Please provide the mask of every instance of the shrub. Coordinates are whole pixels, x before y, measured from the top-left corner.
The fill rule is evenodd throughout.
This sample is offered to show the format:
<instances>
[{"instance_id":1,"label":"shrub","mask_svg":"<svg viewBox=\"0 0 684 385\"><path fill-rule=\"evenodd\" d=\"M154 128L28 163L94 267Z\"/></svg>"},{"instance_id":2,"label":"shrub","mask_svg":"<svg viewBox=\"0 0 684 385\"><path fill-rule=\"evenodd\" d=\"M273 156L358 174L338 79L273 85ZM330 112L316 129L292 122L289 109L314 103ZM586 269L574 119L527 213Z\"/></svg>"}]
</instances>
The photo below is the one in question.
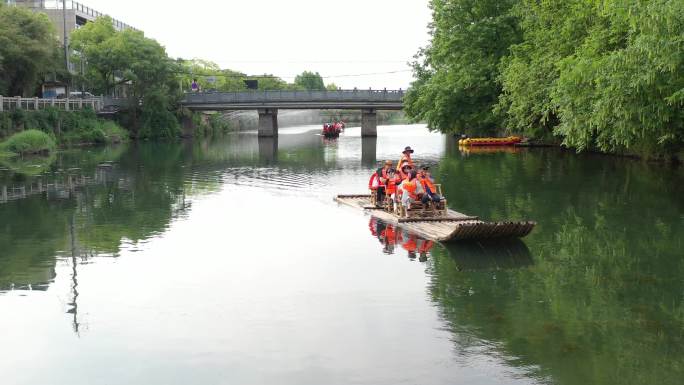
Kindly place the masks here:
<instances>
[{"instance_id":1,"label":"shrub","mask_svg":"<svg viewBox=\"0 0 684 385\"><path fill-rule=\"evenodd\" d=\"M129 132L120 126L116 123L112 121L102 121L101 128L104 133L106 142L109 143L120 143L128 141L129 137Z\"/></svg>"},{"instance_id":2,"label":"shrub","mask_svg":"<svg viewBox=\"0 0 684 385\"><path fill-rule=\"evenodd\" d=\"M13 135L4 142L0 144L0 151L4 150L4 151L22 155L49 152L54 151L56 144L53 137L39 130L26 130Z\"/></svg>"},{"instance_id":3,"label":"shrub","mask_svg":"<svg viewBox=\"0 0 684 385\"><path fill-rule=\"evenodd\" d=\"M168 139L177 138L180 134L180 126L176 117L169 109L170 104L168 97L159 92L152 92L147 95L142 108L140 119L141 120L140 129L138 133L140 138L145 139L159 138Z\"/></svg>"}]
</instances>

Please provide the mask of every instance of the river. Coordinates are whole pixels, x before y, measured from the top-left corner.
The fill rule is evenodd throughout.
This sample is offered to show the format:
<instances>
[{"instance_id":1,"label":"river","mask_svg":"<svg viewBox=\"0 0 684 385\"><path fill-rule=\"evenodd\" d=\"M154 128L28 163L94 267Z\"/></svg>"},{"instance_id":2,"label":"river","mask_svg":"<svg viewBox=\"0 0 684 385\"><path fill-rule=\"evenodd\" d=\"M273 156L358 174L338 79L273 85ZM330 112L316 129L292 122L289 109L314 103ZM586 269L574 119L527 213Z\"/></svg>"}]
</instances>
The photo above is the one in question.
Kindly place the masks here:
<instances>
[{"instance_id":1,"label":"river","mask_svg":"<svg viewBox=\"0 0 684 385\"><path fill-rule=\"evenodd\" d=\"M282 128L279 140L258 140L254 132L182 143L144 143L64 151L39 164L34 160L0 164L0 372L3 384L483 384L681 384L684 372L684 172L623 158L546 149L522 149L492 152L460 151L454 142L419 125L379 127L379 138L361 140L359 127L349 127L339 140L327 142L317 135L318 126ZM442 183L452 208L487 219L533 219L540 224L524 241L435 245L379 223L359 211L337 205L331 198L338 193L365 193L372 166L385 159L397 160L405 145L413 146L417 162L431 165L437 181Z\"/></svg>"}]
</instances>

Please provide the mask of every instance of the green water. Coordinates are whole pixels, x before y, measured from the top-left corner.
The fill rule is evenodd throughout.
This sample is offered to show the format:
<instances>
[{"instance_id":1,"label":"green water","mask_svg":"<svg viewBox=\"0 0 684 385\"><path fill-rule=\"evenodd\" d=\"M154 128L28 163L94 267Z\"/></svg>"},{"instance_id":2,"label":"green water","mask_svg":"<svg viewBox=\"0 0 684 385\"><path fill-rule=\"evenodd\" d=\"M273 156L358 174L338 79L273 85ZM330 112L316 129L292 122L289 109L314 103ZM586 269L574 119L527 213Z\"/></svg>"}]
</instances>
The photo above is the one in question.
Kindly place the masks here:
<instances>
[{"instance_id":1,"label":"green water","mask_svg":"<svg viewBox=\"0 0 684 385\"><path fill-rule=\"evenodd\" d=\"M0 366L3 384L264 384L672 384L680 384L684 371L684 171L620 158L538 149L490 153L462 152L448 139L416 125L380 127L378 140L360 139L358 128L350 128L338 141L326 142L316 135L317 127L282 128L279 140L259 140L251 133L193 142L159 144L145 143L119 147L65 151L49 159L0 162ZM336 193L364 193L371 167L383 159L399 159L399 150L411 144L419 163L431 164L452 208L487 219L534 219L540 224L524 241L433 245L331 201Z\"/></svg>"}]
</instances>

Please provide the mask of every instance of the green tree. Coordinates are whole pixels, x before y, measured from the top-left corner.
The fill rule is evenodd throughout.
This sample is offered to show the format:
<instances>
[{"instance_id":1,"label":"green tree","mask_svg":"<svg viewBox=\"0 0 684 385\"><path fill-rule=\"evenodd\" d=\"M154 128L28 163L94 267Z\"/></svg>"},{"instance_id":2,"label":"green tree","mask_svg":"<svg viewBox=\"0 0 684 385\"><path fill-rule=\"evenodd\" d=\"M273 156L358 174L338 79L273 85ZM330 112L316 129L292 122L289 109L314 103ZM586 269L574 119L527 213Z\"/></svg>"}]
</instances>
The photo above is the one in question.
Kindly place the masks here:
<instances>
[{"instance_id":1,"label":"green tree","mask_svg":"<svg viewBox=\"0 0 684 385\"><path fill-rule=\"evenodd\" d=\"M577 51L558 62L560 75L552 96L558 106L560 121L554 132L564 138L564 143L579 150L593 148L611 152L626 151L646 155L674 153L684 148L684 75L684 2L663 0L636 2L625 0L612 0L594 8L597 18L603 21L593 28Z\"/></svg>"},{"instance_id":2,"label":"green tree","mask_svg":"<svg viewBox=\"0 0 684 385\"><path fill-rule=\"evenodd\" d=\"M551 95L560 74L558 61L573 54L577 46L581 44L598 19L592 4L583 0L552 0L541 2L533 0L523 0L514 7L514 14L518 16L523 33L523 41L511 47L511 54L502 61L500 80L503 87L497 110L506 115L509 127L530 137L551 140L553 136L553 129L559 122L557 105L552 100Z\"/></svg>"},{"instance_id":3,"label":"green tree","mask_svg":"<svg viewBox=\"0 0 684 385\"><path fill-rule=\"evenodd\" d=\"M520 33L516 19L510 10L517 0L431 0L430 5L433 12L433 21L431 25L431 43L419 51L413 64L415 79L405 98L405 110L412 119L426 121L431 128L445 132L489 133L501 127L502 118L493 112L500 93L500 86L497 81L500 59L507 55L510 45L520 41Z\"/></svg>"},{"instance_id":4,"label":"green tree","mask_svg":"<svg viewBox=\"0 0 684 385\"><path fill-rule=\"evenodd\" d=\"M0 95L12 95L31 96L35 94L36 90L44 75L58 70L61 63L58 53L58 41L51 23L46 15L32 12L22 7L10 7L0 3Z\"/></svg>"},{"instance_id":5,"label":"green tree","mask_svg":"<svg viewBox=\"0 0 684 385\"><path fill-rule=\"evenodd\" d=\"M623 0L608 0L597 2L578 0L548 0L543 2L523 0L515 8L524 36L523 41L511 47L511 54L502 62L500 80L503 86L498 110L506 114L511 127L522 131L528 136L548 139L553 133L567 145L581 150L590 148L606 151L665 155L677 152L683 147L684 59L681 54L684 50L684 17L684 4L680 1L657 0L642 2Z\"/></svg>"},{"instance_id":6,"label":"green tree","mask_svg":"<svg viewBox=\"0 0 684 385\"><path fill-rule=\"evenodd\" d=\"M74 56L75 61L85 61L87 69L86 76L96 91L110 94L115 86L121 84L132 84L133 97L143 97L147 91L170 86L169 82L174 81L177 70L176 63L168 58L164 48L157 41L145 37L141 32L128 29L119 32L115 30L109 17L102 17L71 33L71 47L77 52Z\"/></svg>"},{"instance_id":7,"label":"green tree","mask_svg":"<svg viewBox=\"0 0 684 385\"><path fill-rule=\"evenodd\" d=\"M247 76L246 80L258 80L258 90L283 90L288 89L288 83L282 79L276 76L269 74L265 74L261 75L253 76Z\"/></svg>"},{"instance_id":8,"label":"green tree","mask_svg":"<svg viewBox=\"0 0 684 385\"><path fill-rule=\"evenodd\" d=\"M86 61L87 70L86 76L98 91L110 94L116 85L126 85L132 102L130 125L135 135L139 131L145 138L158 137L170 137L169 132L179 132L178 123L171 111L179 95L177 75L181 72L177 62L168 58L165 49L157 41L145 37L141 32L128 29L119 32L114 30L111 18L102 17L78 30L74 31L71 36L73 49L78 50L77 59Z\"/></svg>"},{"instance_id":9,"label":"green tree","mask_svg":"<svg viewBox=\"0 0 684 385\"><path fill-rule=\"evenodd\" d=\"M182 90L187 91L191 88L192 81L196 79L202 90L215 89L219 91L237 91L246 89L243 80L247 76L242 73L228 69L221 69L219 65L210 61L199 59L186 60L178 59L182 73L180 74Z\"/></svg>"},{"instance_id":10,"label":"green tree","mask_svg":"<svg viewBox=\"0 0 684 385\"><path fill-rule=\"evenodd\" d=\"M70 47L76 52L72 57L72 62L85 68L85 79L94 93L107 95L111 94L116 84L122 79L117 77L127 65L128 58L121 55L119 47L115 47L115 38L117 33L110 18L102 17L72 32L70 36Z\"/></svg>"},{"instance_id":11,"label":"green tree","mask_svg":"<svg viewBox=\"0 0 684 385\"><path fill-rule=\"evenodd\" d=\"M330 83L325 86L326 90L333 91L337 90L340 88L334 83Z\"/></svg>"},{"instance_id":12,"label":"green tree","mask_svg":"<svg viewBox=\"0 0 684 385\"><path fill-rule=\"evenodd\" d=\"M305 71L296 76L294 83L297 86L305 90L325 90L326 88L322 76L317 72L313 72Z\"/></svg>"}]
</instances>

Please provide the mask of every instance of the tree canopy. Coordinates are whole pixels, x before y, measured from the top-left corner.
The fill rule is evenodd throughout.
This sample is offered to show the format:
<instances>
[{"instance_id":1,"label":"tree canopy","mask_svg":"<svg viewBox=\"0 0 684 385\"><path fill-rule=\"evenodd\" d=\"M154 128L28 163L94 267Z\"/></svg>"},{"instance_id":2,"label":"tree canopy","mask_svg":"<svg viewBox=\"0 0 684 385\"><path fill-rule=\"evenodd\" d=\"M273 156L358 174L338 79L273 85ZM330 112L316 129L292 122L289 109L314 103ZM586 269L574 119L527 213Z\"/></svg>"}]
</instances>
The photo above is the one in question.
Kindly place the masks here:
<instances>
[{"instance_id":1,"label":"tree canopy","mask_svg":"<svg viewBox=\"0 0 684 385\"><path fill-rule=\"evenodd\" d=\"M296 76L294 83L296 87L308 90L326 90L326 87L324 83L323 79L319 73L317 72L304 71L299 75Z\"/></svg>"},{"instance_id":2,"label":"tree canopy","mask_svg":"<svg viewBox=\"0 0 684 385\"><path fill-rule=\"evenodd\" d=\"M406 97L406 111L412 118L426 121L432 128L447 132L464 132L472 134L487 134L511 131L537 139L556 140L579 150L596 149L604 151L638 153L644 155L671 154L684 149L684 37L684 2L669 0L632 1L628 0L503 0L432 0L431 44L419 51L414 67L415 80Z\"/></svg>"},{"instance_id":3,"label":"tree canopy","mask_svg":"<svg viewBox=\"0 0 684 385\"><path fill-rule=\"evenodd\" d=\"M243 90L246 88L243 80L248 76L242 73L228 69L221 69L219 65L210 61L199 59L194 59L188 60L178 59L182 73L180 74L181 82L181 86L183 90L190 90L192 81L196 79L202 90L235 91Z\"/></svg>"},{"instance_id":4,"label":"tree canopy","mask_svg":"<svg viewBox=\"0 0 684 385\"><path fill-rule=\"evenodd\" d=\"M43 76L51 72L64 72L63 65L60 59L58 41L51 23L45 14L35 13L21 7L9 7L0 2L0 95L19 96L32 96L43 79Z\"/></svg>"},{"instance_id":5,"label":"tree canopy","mask_svg":"<svg viewBox=\"0 0 684 385\"><path fill-rule=\"evenodd\" d=\"M178 85L178 63L168 57L164 48L157 41L145 37L142 32L128 29L121 31L115 30L109 17L102 17L71 33L71 47L77 52L74 56L75 61L86 61L85 79L96 93L111 94L116 85L125 85L129 96L136 107L132 109L132 121L130 125L140 137L173 137L179 132L178 123L171 111L175 97L179 94Z\"/></svg>"},{"instance_id":6,"label":"tree canopy","mask_svg":"<svg viewBox=\"0 0 684 385\"><path fill-rule=\"evenodd\" d=\"M516 0L432 0L430 6L433 12L433 20L430 30L432 41L427 47L419 51L413 64L416 79L406 96L406 111L409 116L427 122L431 128L443 131L478 133L492 132L501 126L502 119L494 114L493 107L498 101L500 86L497 81L499 61L508 53L508 47L520 39L519 27L510 11Z\"/></svg>"},{"instance_id":7,"label":"tree canopy","mask_svg":"<svg viewBox=\"0 0 684 385\"><path fill-rule=\"evenodd\" d=\"M76 51L73 60L77 62L82 60L86 62L86 69L85 78L96 93L110 94L115 86L121 84L131 84L134 96L141 97L150 89L169 86L169 82L173 80L177 72L176 63L169 59L164 48L157 41L145 37L141 32L128 29L119 32L115 30L109 17L102 17L71 33L71 48Z\"/></svg>"}]
</instances>

